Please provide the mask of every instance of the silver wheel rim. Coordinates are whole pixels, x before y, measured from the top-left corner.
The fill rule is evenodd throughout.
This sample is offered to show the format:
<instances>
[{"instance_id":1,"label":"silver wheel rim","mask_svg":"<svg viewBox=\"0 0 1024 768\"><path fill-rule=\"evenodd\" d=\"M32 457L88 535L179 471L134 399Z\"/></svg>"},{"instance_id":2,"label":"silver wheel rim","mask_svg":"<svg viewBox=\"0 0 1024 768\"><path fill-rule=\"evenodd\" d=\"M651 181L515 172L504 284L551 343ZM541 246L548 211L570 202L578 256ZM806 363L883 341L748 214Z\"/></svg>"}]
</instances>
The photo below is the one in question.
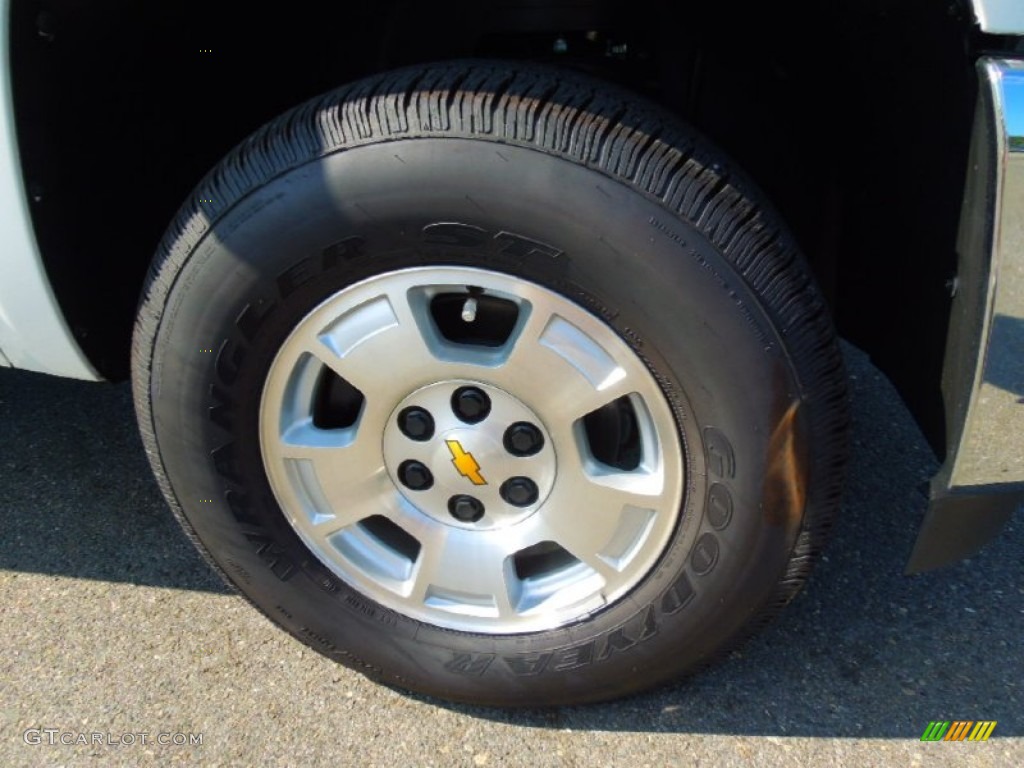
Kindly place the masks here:
<instances>
[{"instance_id":1,"label":"silver wheel rim","mask_svg":"<svg viewBox=\"0 0 1024 768\"><path fill-rule=\"evenodd\" d=\"M608 325L566 298L536 284L497 272L458 267L423 267L382 274L339 291L303 318L284 342L270 367L260 405L260 441L265 471L279 505L297 534L325 566L365 596L407 617L450 629L494 635L538 631L573 623L621 599L649 573L665 549L678 520L684 481L683 455L671 409L646 365ZM432 307L453 296L457 302L483 296L512 310L511 330L497 343L467 342L442 329ZM342 425L316 423L324 379L335 375L360 394L357 412ZM530 455L522 455L520 442L505 442L512 424L529 424ZM614 460L603 428L609 413L618 415ZM429 438L408 436L423 423L419 409L429 413L434 424ZM481 400L490 410L478 424L463 420Z\"/></svg>"}]
</instances>

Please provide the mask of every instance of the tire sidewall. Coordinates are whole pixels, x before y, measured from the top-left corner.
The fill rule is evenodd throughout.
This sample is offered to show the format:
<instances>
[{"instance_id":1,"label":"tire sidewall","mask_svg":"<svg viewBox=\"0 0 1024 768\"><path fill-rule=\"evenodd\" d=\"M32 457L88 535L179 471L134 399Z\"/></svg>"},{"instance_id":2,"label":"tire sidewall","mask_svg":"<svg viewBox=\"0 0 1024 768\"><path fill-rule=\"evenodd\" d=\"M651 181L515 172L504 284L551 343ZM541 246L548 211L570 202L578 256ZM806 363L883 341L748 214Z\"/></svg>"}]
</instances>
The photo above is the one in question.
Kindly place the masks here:
<instances>
[{"instance_id":1,"label":"tire sidewall","mask_svg":"<svg viewBox=\"0 0 1024 768\"><path fill-rule=\"evenodd\" d=\"M735 636L766 599L784 571L803 519L802 495L765 508L766 488L777 476L770 454L783 421L794 468L784 481L808 484L808 433L800 414L786 422L801 388L771 316L732 268L695 228L625 183L552 154L475 139L416 139L372 144L335 153L293 170L245 197L217 220L186 260L168 297L152 353L151 406L161 461L182 512L218 566L263 611L314 648L387 682L466 701L515 703L606 698L643 687L703 662ZM355 282L392 270L431 264L465 265L515 275L554 290L604 320L645 361L672 407L686 456L686 485L679 525L657 566L626 598L584 620L549 631L507 637L453 632L405 618L346 586L303 545L278 507L262 468L258 431L259 400L267 371L286 336L319 303Z\"/></svg>"}]
</instances>

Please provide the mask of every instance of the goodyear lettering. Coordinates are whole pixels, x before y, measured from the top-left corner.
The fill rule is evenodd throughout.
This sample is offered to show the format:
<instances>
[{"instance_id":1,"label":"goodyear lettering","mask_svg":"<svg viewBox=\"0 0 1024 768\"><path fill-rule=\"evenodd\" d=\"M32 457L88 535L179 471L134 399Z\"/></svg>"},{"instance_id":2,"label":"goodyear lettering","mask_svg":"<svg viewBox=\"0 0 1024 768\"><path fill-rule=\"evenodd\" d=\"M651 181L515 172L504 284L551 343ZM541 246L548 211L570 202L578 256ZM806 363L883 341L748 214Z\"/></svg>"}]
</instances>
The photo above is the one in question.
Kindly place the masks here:
<instances>
[{"instance_id":1,"label":"goodyear lettering","mask_svg":"<svg viewBox=\"0 0 1024 768\"><path fill-rule=\"evenodd\" d=\"M502 231L494 236L494 241L499 244L499 250L503 253L521 259L536 256L544 256L552 259L562 255L563 251L545 243L513 233Z\"/></svg>"},{"instance_id":2,"label":"goodyear lettering","mask_svg":"<svg viewBox=\"0 0 1024 768\"><path fill-rule=\"evenodd\" d=\"M720 531L726 528L731 520L733 509L733 500L727 487L720 483L714 483L709 487L707 505L707 518L712 527Z\"/></svg>"},{"instance_id":3,"label":"goodyear lettering","mask_svg":"<svg viewBox=\"0 0 1024 768\"><path fill-rule=\"evenodd\" d=\"M259 299L243 308L236 320L236 325L246 340L252 342L259 328L270 314L276 309L277 302L263 299Z\"/></svg>"},{"instance_id":4,"label":"goodyear lettering","mask_svg":"<svg viewBox=\"0 0 1024 768\"><path fill-rule=\"evenodd\" d=\"M553 655L552 653L537 654L513 656L504 656L502 659L506 665L514 674L522 676L532 676L540 674L547 666Z\"/></svg>"},{"instance_id":5,"label":"goodyear lettering","mask_svg":"<svg viewBox=\"0 0 1024 768\"><path fill-rule=\"evenodd\" d=\"M244 537L256 546L256 552L274 574L282 581L287 581L296 572L296 567L283 548L267 536L256 533L246 533Z\"/></svg>"},{"instance_id":6,"label":"goodyear lettering","mask_svg":"<svg viewBox=\"0 0 1024 768\"><path fill-rule=\"evenodd\" d=\"M602 661L619 652L627 650L649 639L657 634L658 626L654 608L650 605L638 619L638 625L625 624L609 633L604 637L602 646L595 656L595 660Z\"/></svg>"},{"instance_id":7,"label":"goodyear lettering","mask_svg":"<svg viewBox=\"0 0 1024 768\"><path fill-rule=\"evenodd\" d=\"M481 246L487 239L486 231L476 226L454 222L441 222L427 225L422 229L423 240L428 243L459 246Z\"/></svg>"},{"instance_id":8,"label":"goodyear lettering","mask_svg":"<svg viewBox=\"0 0 1024 768\"><path fill-rule=\"evenodd\" d=\"M233 443L229 442L218 447L211 452L211 457L217 472L226 478L238 481L238 476L235 469L234 459L235 457L235 451Z\"/></svg>"},{"instance_id":9,"label":"goodyear lettering","mask_svg":"<svg viewBox=\"0 0 1024 768\"><path fill-rule=\"evenodd\" d=\"M580 645L572 646L555 652L550 665L555 672L563 672L589 665L593 660L595 642L591 642Z\"/></svg>"},{"instance_id":10,"label":"goodyear lettering","mask_svg":"<svg viewBox=\"0 0 1024 768\"><path fill-rule=\"evenodd\" d=\"M659 629L655 609L649 606L645 611L601 638L546 653L508 655L500 657L503 665L514 674L520 676L536 676L547 670L563 672L587 666L596 661L603 661L615 654L629 649L656 635ZM494 656L490 654L470 654L453 652L452 659L445 664L445 670L473 676L482 675L491 666Z\"/></svg>"},{"instance_id":11,"label":"goodyear lettering","mask_svg":"<svg viewBox=\"0 0 1024 768\"><path fill-rule=\"evenodd\" d=\"M717 563L720 550L716 537L709 532L700 536L695 545L691 555L690 561L695 573L702 576L711 572Z\"/></svg>"},{"instance_id":12,"label":"goodyear lettering","mask_svg":"<svg viewBox=\"0 0 1024 768\"><path fill-rule=\"evenodd\" d=\"M224 494L225 500L230 510L235 518L240 524L247 525L258 526L258 521L248 511L249 506L247 497L235 490L229 489Z\"/></svg>"},{"instance_id":13,"label":"goodyear lettering","mask_svg":"<svg viewBox=\"0 0 1024 768\"><path fill-rule=\"evenodd\" d=\"M231 432L234 427L234 421L232 415L232 410L229 395L222 389L215 384L210 387L210 396L215 403L208 408L208 416L210 420L226 431Z\"/></svg>"},{"instance_id":14,"label":"goodyear lettering","mask_svg":"<svg viewBox=\"0 0 1024 768\"><path fill-rule=\"evenodd\" d=\"M311 258L305 258L293 265L278 276L276 282L278 287L279 295L284 298L292 294L297 289L311 280L316 275Z\"/></svg>"},{"instance_id":15,"label":"goodyear lettering","mask_svg":"<svg viewBox=\"0 0 1024 768\"><path fill-rule=\"evenodd\" d=\"M695 596L695 591L688 575L684 572L677 580L662 596L660 604L661 613L665 615L672 615L676 613L688 604Z\"/></svg>"},{"instance_id":16,"label":"goodyear lettering","mask_svg":"<svg viewBox=\"0 0 1024 768\"><path fill-rule=\"evenodd\" d=\"M218 378L227 386L232 386L237 379L240 367L244 359L245 354L243 349L229 340L225 340L219 349L215 364L215 371Z\"/></svg>"},{"instance_id":17,"label":"goodyear lettering","mask_svg":"<svg viewBox=\"0 0 1024 768\"><path fill-rule=\"evenodd\" d=\"M444 666L445 670L454 673L472 677L478 677L483 675L491 665L495 658L494 654L482 654L456 653L450 661L446 662Z\"/></svg>"},{"instance_id":18,"label":"goodyear lettering","mask_svg":"<svg viewBox=\"0 0 1024 768\"><path fill-rule=\"evenodd\" d=\"M709 472L722 479L732 479L735 475L735 455L730 443L721 430L714 427L709 427L704 430L705 445Z\"/></svg>"},{"instance_id":19,"label":"goodyear lettering","mask_svg":"<svg viewBox=\"0 0 1024 768\"><path fill-rule=\"evenodd\" d=\"M362 236L350 236L329 246L322 251L322 266L325 271L334 268L341 261L351 261L363 255L366 242Z\"/></svg>"},{"instance_id":20,"label":"goodyear lettering","mask_svg":"<svg viewBox=\"0 0 1024 768\"><path fill-rule=\"evenodd\" d=\"M477 226L458 222L437 222L425 226L422 230L423 241L431 244L480 248L490 244L498 253L519 260L540 256L551 259L559 258L565 252L554 246L526 236L506 231L500 231L493 235L487 231Z\"/></svg>"}]
</instances>

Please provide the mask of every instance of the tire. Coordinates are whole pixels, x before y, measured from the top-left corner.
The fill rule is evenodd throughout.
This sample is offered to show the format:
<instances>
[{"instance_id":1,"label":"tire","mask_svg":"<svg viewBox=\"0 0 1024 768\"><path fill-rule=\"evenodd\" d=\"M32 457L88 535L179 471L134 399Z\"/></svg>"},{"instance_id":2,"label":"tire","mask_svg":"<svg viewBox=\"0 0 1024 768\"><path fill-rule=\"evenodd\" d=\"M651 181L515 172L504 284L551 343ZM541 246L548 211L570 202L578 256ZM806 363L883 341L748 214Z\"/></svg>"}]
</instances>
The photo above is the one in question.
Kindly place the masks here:
<instances>
[{"instance_id":1,"label":"tire","mask_svg":"<svg viewBox=\"0 0 1024 768\"><path fill-rule=\"evenodd\" d=\"M246 140L202 181L165 235L144 288L133 344L133 387L142 436L161 488L181 523L213 566L261 611L310 647L385 684L457 701L510 706L580 703L623 696L697 669L739 642L793 597L805 580L837 510L845 455L847 416L842 364L828 312L790 236L753 186L697 133L650 103L578 75L518 64L470 62L388 73L339 89L286 113Z\"/></svg>"}]
</instances>

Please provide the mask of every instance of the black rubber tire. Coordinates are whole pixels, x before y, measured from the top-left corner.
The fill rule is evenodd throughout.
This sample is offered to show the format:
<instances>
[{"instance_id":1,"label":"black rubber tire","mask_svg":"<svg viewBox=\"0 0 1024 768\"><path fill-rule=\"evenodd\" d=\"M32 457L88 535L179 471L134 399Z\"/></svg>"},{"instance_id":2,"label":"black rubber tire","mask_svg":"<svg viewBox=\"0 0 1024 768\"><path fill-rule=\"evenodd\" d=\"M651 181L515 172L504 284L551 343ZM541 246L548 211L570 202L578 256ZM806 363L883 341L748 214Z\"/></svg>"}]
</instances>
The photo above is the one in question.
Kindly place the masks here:
<instances>
[{"instance_id":1,"label":"black rubber tire","mask_svg":"<svg viewBox=\"0 0 1024 768\"><path fill-rule=\"evenodd\" d=\"M314 649L387 684L459 701L503 705L550 705L601 700L634 692L698 668L748 635L794 596L807 577L838 505L846 450L847 409L842 364L829 314L795 245L762 197L725 157L669 113L626 92L573 74L518 64L466 61L374 76L306 103L270 123L239 146L199 184L162 241L145 286L133 342L133 387L142 436L161 489L186 530L218 571L265 614ZM569 297L603 319L646 361L672 405L686 452L687 484L680 523L655 569L626 597L578 623L528 635L488 636L444 630L394 614L341 582L302 544L278 508L262 468L257 429L259 394L274 352L297 321L322 300L355 281L392 269L430 263L470 264L526 277ZM436 222L462 222L483 236L427 243L423 227Z\"/></svg>"}]
</instances>

